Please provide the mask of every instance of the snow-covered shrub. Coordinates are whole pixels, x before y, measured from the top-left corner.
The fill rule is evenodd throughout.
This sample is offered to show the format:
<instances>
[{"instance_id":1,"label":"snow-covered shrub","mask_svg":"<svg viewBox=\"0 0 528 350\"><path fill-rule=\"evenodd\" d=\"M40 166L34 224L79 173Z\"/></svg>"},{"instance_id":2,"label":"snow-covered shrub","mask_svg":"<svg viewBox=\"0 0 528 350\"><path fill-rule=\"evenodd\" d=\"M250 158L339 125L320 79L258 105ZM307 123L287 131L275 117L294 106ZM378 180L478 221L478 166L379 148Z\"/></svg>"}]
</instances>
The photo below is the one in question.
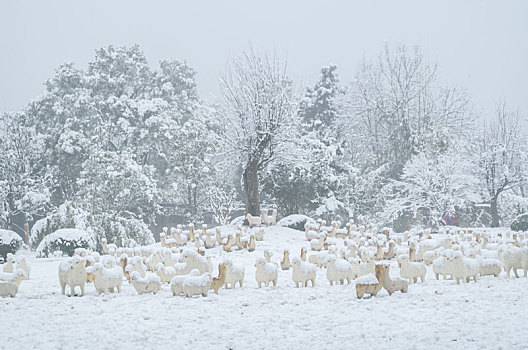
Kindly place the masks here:
<instances>
[{"instance_id":1,"label":"snow-covered shrub","mask_svg":"<svg viewBox=\"0 0 528 350\"><path fill-rule=\"evenodd\" d=\"M36 250L37 256L41 257L56 256L73 256L74 252L76 248L95 249L95 241L93 232L77 229L60 229L48 235L41 241Z\"/></svg>"},{"instance_id":2,"label":"snow-covered shrub","mask_svg":"<svg viewBox=\"0 0 528 350\"><path fill-rule=\"evenodd\" d=\"M303 231L306 223L315 223L315 220L305 215L299 214L292 214L294 215L290 215L283 218L277 222L277 226L279 226L291 228L296 230Z\"/></svg>"},{"instance_id":3,"label":"snow-covered shrub","mask_svg":"<svg viewBox=\"0 0 528 350\"><path fill-rule=\"evenodd\" d=\"M11 230L0 229L0 257L6 260L8 252L14 254L20 248L22 244L22 238L15 232Z\"/></svg>"},{"instance_id":4,"label":"snow-covered shrub","mask_svg":"<svg viewBox=\"0 0 528 350\"><path fill-rule=\"evenodd\" d=\"M512 223L510 227L512 230L517 231L528 231L528 213L518 215Z\"/></svg>"}]
</instances>

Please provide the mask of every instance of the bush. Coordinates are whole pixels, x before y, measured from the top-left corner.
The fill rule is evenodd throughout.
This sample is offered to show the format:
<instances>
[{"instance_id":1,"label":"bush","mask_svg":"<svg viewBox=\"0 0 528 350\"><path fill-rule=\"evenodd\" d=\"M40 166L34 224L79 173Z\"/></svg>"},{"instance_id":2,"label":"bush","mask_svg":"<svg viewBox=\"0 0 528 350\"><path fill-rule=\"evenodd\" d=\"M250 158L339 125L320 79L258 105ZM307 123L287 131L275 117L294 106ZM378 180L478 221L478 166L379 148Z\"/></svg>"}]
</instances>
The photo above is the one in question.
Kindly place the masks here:
<instances>
[{"instance_id":1,"label":"bush","mask_svg":"<svg viewBox=\"0 0 528 350\"><path fill-rule=\"evenodd\" d=\"M515 218L510 227L513 231L528 231L528 213L527 213L519 215Z\"/></svg>"},{"instance_id":2,"label":"bush","mask_svg":"<svg viewBox=\"0 0 528 350\"><path fill-rule=\"evenodd\" d=\"M37 248L36 252L38 257L61 256L73 256L75 248L95 249L95 241L92 233L83 230L75 229L60 229L44 237Z\"/></svg>"},{"instance_id":3,"label":"bush","mask_svg":"<svg viewBox=\"0 0 528 350\"><path fill-rule=\"evenodd\" d=\"M11 230L0 229L0 255L5 261L8 253L15 254L18 249L22 246L22 238L15 232Z\"/></svg>"},{"instance_id":4,"label":"bush","mask_svg":"<svg viewBox=\"0 0 528 350\"><path fill-rule=\"evenodd\" d=\"M278 227L279 226L286 227L297 230L302 231L306 230L305 229L304 227L307 222L310 223L315 223L315 220L307 216L299 214L294 214L283 218L277 222Z\"/></svg>"}]
</instances>

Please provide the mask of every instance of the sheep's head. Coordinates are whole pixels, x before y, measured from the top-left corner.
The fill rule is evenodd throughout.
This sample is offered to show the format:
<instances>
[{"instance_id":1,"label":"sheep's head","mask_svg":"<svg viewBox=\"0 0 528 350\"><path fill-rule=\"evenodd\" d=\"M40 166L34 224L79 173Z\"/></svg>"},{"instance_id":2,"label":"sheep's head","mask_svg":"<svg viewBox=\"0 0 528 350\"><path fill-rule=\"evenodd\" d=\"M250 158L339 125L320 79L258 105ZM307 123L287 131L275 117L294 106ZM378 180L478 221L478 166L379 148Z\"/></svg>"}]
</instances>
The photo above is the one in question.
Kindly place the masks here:
<instances>
[{"instance_id":1,"label":"sheep's head","mask_svg":"<svg viewBox=\"0 0 528 350\"><path fill-rule=\"evenodd\" d=\"M292 266L296 267L299 266L300 266L301 262L301 259L298 257L294 257L292 260Z\"/></svg>"},{"instance_id":2,"label":"sheep's head","mask_svg":"<svg viewBox=\"0 0 528 350\"><path fill-rule=\"evenodd\" d=\"M331 255L327 255L324 259L323 261L323 265L326 267L328 267L332 265L336 260L335 256Z\"/></svg>"},{"instance_id":3,"label":"sheep's head","mask_svg":"<svg viewBox=\"0 0 528 350\"><path fill-rule=\"evenodd\" d=\"M265 265L266 261L262 258L257 258L257 259L254 265L256 268L263 267Z\"/></svg>"},{"instance_id":4,"label":"sheep's head","mask_svg":"<svg viewBox=\"0 0 528 350\"><path fill-rule=\"evenodd\" d=\"M135 271L133 271L130 275L130 279L133 281L135 281L140 279L140 275L139 272Z\"/></svg>"}]
</instances>

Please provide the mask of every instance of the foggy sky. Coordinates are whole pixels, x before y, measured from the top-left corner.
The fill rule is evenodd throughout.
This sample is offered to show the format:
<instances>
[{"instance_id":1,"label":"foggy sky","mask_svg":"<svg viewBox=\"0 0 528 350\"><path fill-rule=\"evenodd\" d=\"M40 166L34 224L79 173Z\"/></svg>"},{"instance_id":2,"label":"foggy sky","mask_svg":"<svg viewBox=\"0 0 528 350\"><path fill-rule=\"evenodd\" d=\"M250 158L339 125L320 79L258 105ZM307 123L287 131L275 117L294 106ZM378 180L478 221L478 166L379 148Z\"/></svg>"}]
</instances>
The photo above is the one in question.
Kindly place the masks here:
<instances>
[{"instance_id":1,"label":"foggy sky","mask_svg":"<svg viewBox=\"0 0 528 350\"><path fill-rule=\"evenodd\" d=\"M111 44L120 45L139 44L154 69L160 59L176 58L185 60L198 71L197 81L200 95L211 102L218 92L218 77L224 70L227 60L252 44L258 51L275 50L280 56L288 58L290 72L299 83L312 84L317 78L321 67L335 62L342 82L349 82L363 57L376 57L385 41L395 44L420 45L431 61L438 61L443 83L463 86L471 92L477 111L487 114L492 112L496 103L502 99L511 107L519 107L524 116L528 115L528 1L435 1L335 1L280 0L252 1L84 1L41 1L1 0L0 8L0 112L19 109L42 92L45 80L51 77L56 67L66 61L72 61L82 69L93 59L95 49Z\"/></svg>"}]
</instances>

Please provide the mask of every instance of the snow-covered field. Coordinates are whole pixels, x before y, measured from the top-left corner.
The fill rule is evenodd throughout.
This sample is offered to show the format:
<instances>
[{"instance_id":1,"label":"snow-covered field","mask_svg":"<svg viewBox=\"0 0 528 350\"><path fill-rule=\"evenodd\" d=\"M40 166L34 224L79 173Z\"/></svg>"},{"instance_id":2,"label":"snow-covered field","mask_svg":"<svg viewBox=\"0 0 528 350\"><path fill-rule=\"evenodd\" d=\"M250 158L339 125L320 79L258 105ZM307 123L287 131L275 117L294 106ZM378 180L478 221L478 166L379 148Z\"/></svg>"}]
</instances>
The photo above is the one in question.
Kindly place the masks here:
<instances>
[{"instance_id":1,"label":"snow-covered field","mask_svg":"<svg viewBox=\"0 0 528 350\"><path fill-rule=\"evenodd\" d=\"M257 243L257 251L250 253L246 251L226 253L218 247L206 253L216 255L215 264L227 255L236 263L244 264L246 269L245 285L242 289L220 290L219 295L212 293L206 298L173 297L168 285L164 285L161 293L156 295L138 295L128 282L124 282L122 293L97 296L93 285L86 285L87 295L83 297L61 296L57 273L60 259L30 259L32 268L30 281L22 281L17 298L0 298L0 349L70 349L81 348L110 349L132 348L187 349L370 349L528 349L528 278L507 278L503 273L499 278L483 277L476 283L456 285L454 281L436 281L429 266L426 282L411 285L408 294L395 293L392 297L383 290L374 298L360 300L356 298L354 285L329 286L324 269L319 269L315 288L295 288L291 279L291 271L279 271L278 287L256 289L254 261L268 248L274 252L273 261L278 261L283 248L290 248L293 257L298 255L301 247L310 245L304 239L304 233L281 227L266 228L265 240ZM398 276L397 264L391 265L391 275Z\"/></svg>"}]
</instances>

